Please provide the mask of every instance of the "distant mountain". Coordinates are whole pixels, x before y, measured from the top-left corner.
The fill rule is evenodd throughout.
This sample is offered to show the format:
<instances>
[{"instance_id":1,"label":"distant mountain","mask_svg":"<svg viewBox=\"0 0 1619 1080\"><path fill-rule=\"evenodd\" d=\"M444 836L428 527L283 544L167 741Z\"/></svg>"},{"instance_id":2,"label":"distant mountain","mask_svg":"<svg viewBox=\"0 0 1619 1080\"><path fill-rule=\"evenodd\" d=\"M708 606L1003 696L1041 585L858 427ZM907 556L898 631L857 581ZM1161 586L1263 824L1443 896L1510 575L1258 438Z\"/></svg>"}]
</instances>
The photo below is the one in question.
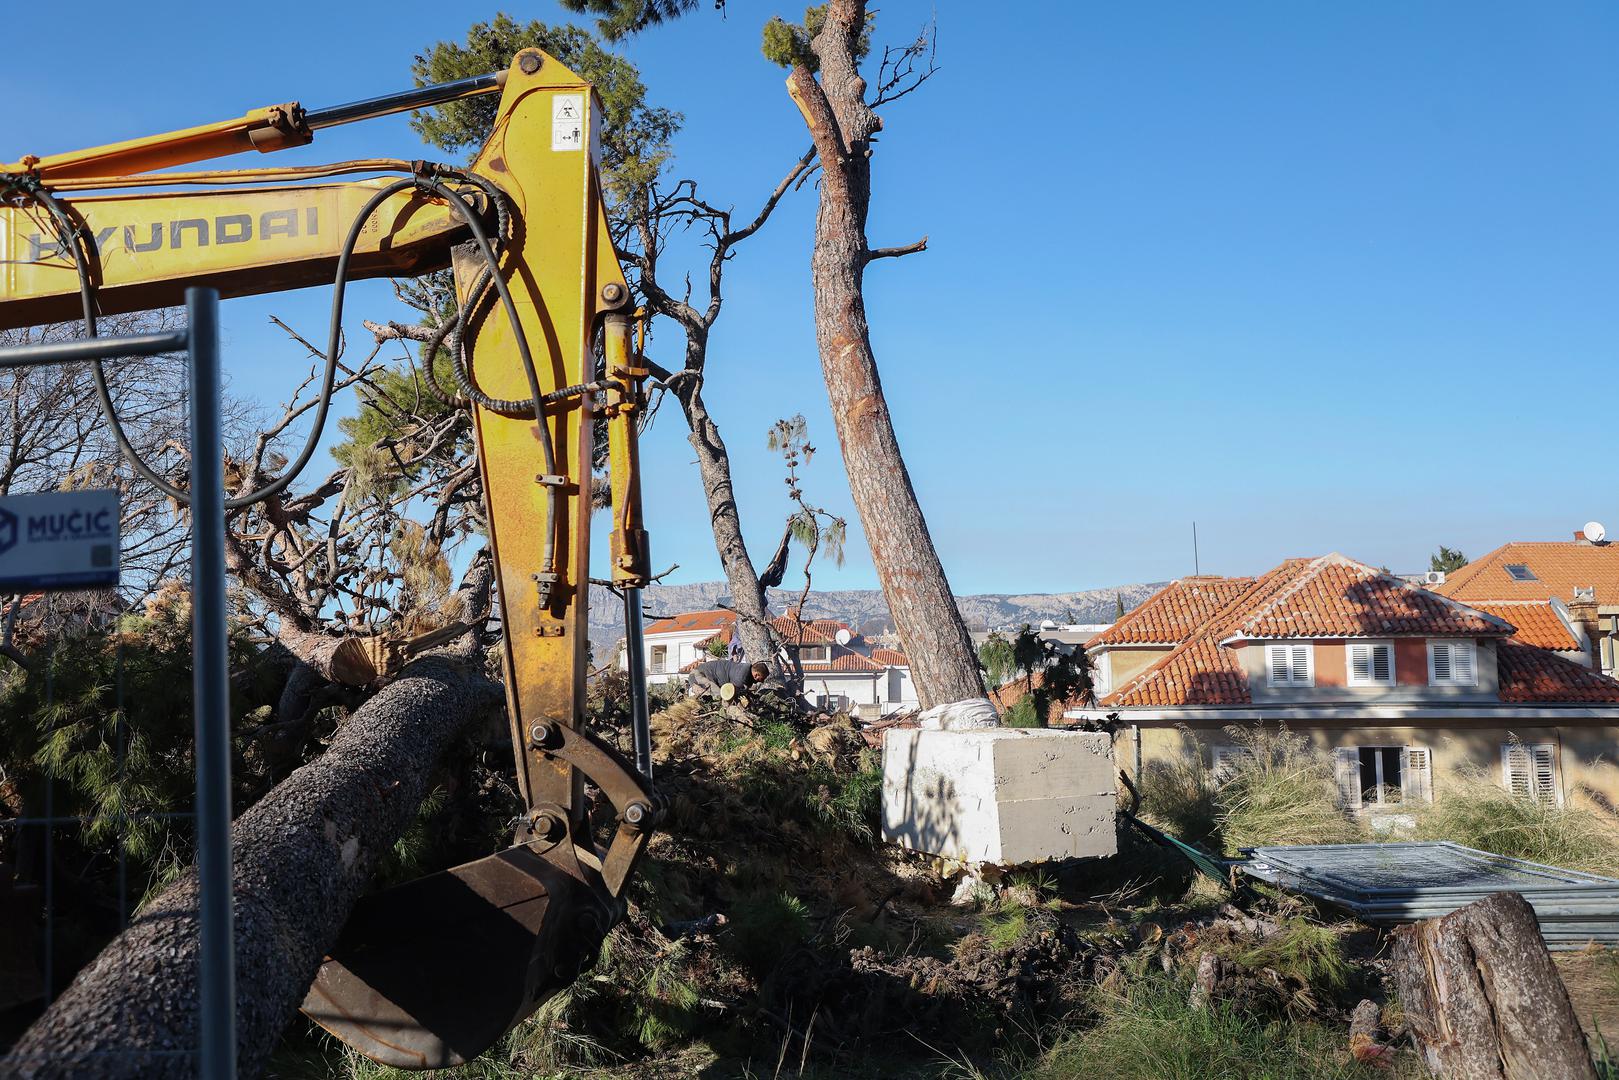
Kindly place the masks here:
<instances>
[{"instance_id":1,"label":"distant mountain","mask_svg":"<svg viewBox=\"0 0 1619 1080\"><path fill-rule=\"evenodd\" d=\"M957 597L957 605L970 630L1038 623L1047 619L1061 623L1111 623L1115 618L1117 599L1122 599L1127 610L1136 607L1164 583L1138 583L1106 588L1054 594L991 594ZM806 617L832 619L872 632L871 623L888 624L891 618L881 590L812 591L805 604ZM730 589L724 581L680 585L654 585L643 592L646 610L663 616L730 605ZM604 588L592 587L590 637L598 651L615 643L623 634L623 604ZM772 589L768 595L773 612L782 612L797 601L799 593Z\"/></svg>"}]
</instances>

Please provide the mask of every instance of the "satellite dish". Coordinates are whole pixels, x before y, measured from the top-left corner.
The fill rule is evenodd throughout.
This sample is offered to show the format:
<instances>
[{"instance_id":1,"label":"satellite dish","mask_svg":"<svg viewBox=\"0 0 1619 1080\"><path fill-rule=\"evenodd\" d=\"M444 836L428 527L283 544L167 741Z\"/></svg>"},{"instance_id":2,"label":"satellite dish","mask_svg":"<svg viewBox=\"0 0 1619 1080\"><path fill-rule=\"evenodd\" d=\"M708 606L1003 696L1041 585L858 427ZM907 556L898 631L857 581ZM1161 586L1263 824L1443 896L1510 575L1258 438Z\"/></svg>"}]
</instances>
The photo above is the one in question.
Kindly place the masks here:
<instances>
[{"instance_id":1,"label":"satellite dish","mask_svg":"<svg viewBox=\"0 0 1619 1080\"><path fill-rule=\"evenodd\" d=\"M1586 523L1583 529L1583 533L1586 539L1593 543L1600 543L1605 539L1606 533L1605 527L1599 522L1595 521L1591 521Z\"/></svg>"},{"instance_id":2,"label":"satellite dish","mask_svg":"<svg viewBox=\"0 0 1619 1080\"><path fill-rule=\"evenodd\" d=\"M835 640L839 646L847 646L853 637L849 629L845 628L840 628L835 635Z\"/></svg>"}]
</instances>

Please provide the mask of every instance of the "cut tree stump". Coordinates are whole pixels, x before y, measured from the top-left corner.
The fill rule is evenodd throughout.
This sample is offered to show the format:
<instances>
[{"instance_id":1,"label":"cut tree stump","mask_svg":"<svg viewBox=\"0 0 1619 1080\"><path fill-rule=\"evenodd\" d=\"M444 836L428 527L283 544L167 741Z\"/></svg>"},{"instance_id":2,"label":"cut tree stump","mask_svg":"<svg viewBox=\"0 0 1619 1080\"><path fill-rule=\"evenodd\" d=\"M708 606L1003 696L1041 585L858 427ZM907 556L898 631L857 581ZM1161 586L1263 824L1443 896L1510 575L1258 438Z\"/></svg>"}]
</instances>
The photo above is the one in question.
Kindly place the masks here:
<instances>
[{"instance_id":1,"label":"cut tree stump","mask_svg":"<svg viewBox=\"0 0 1619 1080\"><path fill-rule=\"evenodd\" d=\"M1566 990L1541 937L1533 908L1516 892L1496 893L1445 916L1398 929L1394 935L1394 974L1406 1018L1431 1071L1445 1080L1598 1080L1591 1056Z\"/></svg>"}]
</instances>

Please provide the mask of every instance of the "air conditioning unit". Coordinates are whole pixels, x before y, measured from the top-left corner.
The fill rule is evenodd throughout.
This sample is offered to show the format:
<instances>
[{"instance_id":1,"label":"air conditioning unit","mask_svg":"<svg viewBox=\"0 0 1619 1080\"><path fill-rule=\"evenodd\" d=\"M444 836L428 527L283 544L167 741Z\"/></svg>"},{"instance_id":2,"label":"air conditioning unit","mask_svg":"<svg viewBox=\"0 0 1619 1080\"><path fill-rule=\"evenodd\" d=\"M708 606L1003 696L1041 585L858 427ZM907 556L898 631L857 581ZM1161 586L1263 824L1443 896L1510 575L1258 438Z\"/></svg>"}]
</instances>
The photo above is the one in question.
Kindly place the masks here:
<instances>
[{"instance_id":1,"label":"air conditioning unit","mask_svg":"<svg viewBox=\"0 0 1619 1080\"><path fill-rule=\"evenodd\" d=\"M1429 585L1443 584L1446 579L1446 572L1430 570L1424 574L1424 584Z\"/></svg>"}]
</instances>

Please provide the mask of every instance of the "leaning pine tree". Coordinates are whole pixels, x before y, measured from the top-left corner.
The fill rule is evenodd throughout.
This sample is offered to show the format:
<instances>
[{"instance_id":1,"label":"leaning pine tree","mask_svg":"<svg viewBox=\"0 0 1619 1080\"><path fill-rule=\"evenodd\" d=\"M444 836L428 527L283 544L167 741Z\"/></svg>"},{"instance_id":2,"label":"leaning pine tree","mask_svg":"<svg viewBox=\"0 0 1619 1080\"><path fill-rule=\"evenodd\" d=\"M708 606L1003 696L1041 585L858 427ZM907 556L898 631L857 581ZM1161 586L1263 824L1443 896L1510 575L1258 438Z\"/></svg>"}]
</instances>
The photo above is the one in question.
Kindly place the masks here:
<instances>
[{"instance_id":1,"label":"leaning pine tree","mask_svg":"<svg viewBox=\"0 0 1619 1080\"><path fill-rule=\"evenodd\" d=\"M874 107L920 84L932 68L911 74L930 46L926 37L885 57L877 93L871 102L858 65L868 50L866 4L861 0L835 0L807 12L803 26L774 19L764 27L765 56L789 69L788 89L807 122L822 170L812 265L815 319L821 363L851 489L883 591L908 657L924 708L985 696L977 659L931 538L900 450L882 388L869 334L863 295L863 275L869 262L925 249L926 240L905 247L874 249L867 245L866 226L870 198L872 138L882 125Z\"/></svg>"}]
</instances>

